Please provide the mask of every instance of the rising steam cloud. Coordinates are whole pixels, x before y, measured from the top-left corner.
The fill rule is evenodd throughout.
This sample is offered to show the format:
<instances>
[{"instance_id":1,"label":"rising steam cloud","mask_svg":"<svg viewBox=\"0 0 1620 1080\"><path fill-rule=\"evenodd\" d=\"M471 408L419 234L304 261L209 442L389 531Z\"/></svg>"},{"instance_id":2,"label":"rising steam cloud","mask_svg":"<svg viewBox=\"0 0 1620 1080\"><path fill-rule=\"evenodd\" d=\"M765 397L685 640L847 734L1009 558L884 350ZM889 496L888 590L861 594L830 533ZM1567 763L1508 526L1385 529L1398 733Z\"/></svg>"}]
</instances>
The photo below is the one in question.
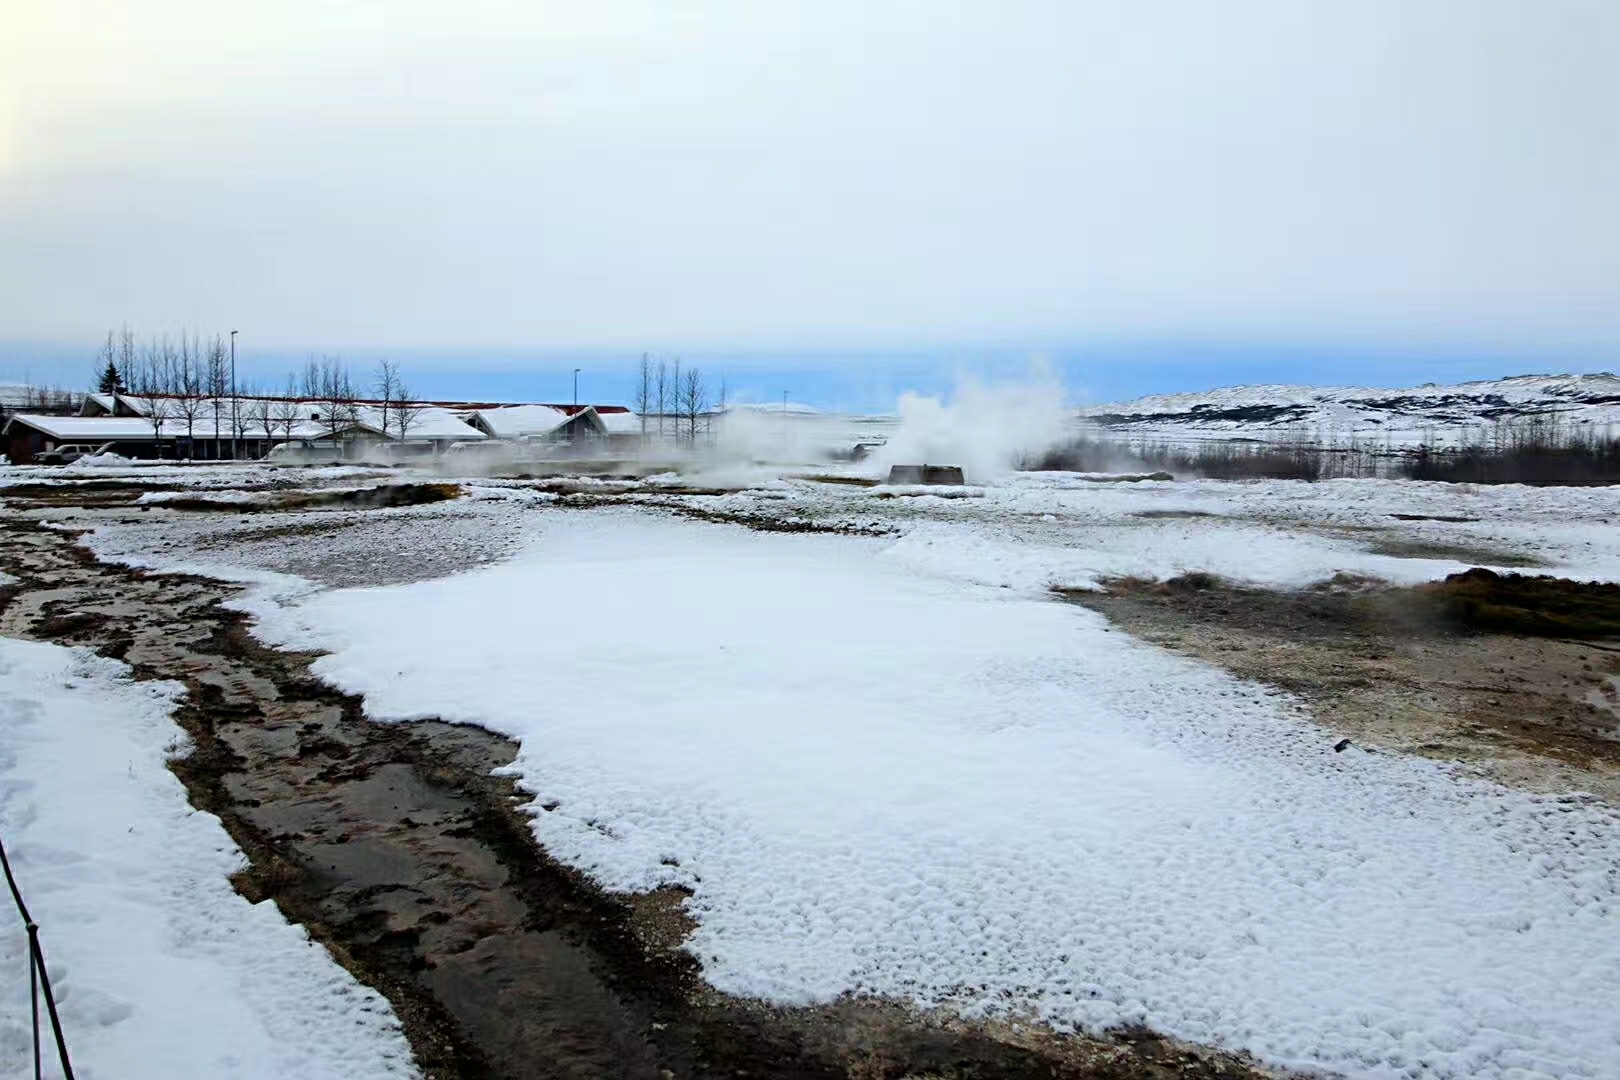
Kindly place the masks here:
<instances>
[{"instance_id":1,"label":"rising steam cloud","mask_svg":"<svg viewBox=\"0 0 1620 1080\"><path fill-rule=\"evenodd\" d=\"M885 447L873 456L872 464L884 472L893 464L961 465L969 482L982 483L1014 469L1024 456L1035 455L1063 441L1070 423L1062 381L1045 365L1036 365L1027 378L1018 382L991 384L964 377L949 399L906 392L899 400L900 425Z\"/></svg>"}]
</instances>

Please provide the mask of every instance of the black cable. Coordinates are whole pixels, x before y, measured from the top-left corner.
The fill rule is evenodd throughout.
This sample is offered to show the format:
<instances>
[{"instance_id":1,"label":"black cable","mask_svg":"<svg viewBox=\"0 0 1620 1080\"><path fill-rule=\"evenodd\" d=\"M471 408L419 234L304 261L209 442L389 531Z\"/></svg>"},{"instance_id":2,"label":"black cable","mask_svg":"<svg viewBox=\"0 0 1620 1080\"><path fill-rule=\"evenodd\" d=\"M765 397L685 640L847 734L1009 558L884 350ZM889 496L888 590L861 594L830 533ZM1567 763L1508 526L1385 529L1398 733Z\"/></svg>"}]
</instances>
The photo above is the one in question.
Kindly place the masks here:
<instances>
[{"instance_id":1,"label":"black cable","mask_svg":"<svg viewBox=\"0 0 1620 1080\"><path fill-rule=\"evenodd\" d=\"M0 842L0 865L19 913L24 921L30 943L31 987L34 987L35 1067L36 1080L40 1077L40 1057L38 1045L38 989L42 988L65 1080L75 1080L38 935L39 927L31 918L16 881L2 842ZM36 974L40 985L35 987L34 978Z\"/></svg>"}]
</instances>

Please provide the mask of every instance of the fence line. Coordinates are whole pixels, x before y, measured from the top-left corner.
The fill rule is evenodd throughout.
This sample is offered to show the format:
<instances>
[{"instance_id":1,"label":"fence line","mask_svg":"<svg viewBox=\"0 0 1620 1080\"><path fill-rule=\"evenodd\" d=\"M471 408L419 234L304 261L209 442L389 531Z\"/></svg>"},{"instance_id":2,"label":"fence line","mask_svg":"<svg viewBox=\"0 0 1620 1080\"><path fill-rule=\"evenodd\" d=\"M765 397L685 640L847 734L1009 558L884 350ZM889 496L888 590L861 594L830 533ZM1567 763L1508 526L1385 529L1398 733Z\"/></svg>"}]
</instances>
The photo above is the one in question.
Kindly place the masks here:
<instances>
[{"instance_id":1,"label":"fence line","mask_svg":"<svg viewBox=\"0 0 1620 1080\"><path fill-rule=\"evenodd\" d=\"M42 1080L42 1059L40 1035L39 994L42 988L64 1080L74 1080L74 1075L39 939L39 927L29 913L14 876L2 841L0 841L0 865L19 914L24 922L29 941L30 993L32 1020L34 1079Z\"/></svg>"}]
</instances>

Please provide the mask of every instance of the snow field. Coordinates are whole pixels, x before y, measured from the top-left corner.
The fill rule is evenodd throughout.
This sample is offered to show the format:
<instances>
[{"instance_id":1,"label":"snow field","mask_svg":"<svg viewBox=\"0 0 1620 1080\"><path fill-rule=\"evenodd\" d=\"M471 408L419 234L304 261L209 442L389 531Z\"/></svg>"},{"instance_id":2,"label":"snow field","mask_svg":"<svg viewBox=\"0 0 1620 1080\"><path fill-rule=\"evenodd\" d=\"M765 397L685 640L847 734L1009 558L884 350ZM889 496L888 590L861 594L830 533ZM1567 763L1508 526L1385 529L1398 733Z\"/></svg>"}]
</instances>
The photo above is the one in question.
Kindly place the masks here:
<instances>
[{"instance_id":1,"label":"snow field","mask_svg":"<svg viewBox=\"0 0 1620 1080\"><path fill-rule=\"evenodd\" d=\"M1529 557L1543 564L1528 571L1583 579L1620 579L1620 488L1478 487L1386 480L1106 483L1069 473L1009 474L986 488L982 500L871 499L865 491L799 483L787 504L764 503L745 493L726 500L733 510L768 509L832 521L895 526L903 535L888 555L923 572L1028 591L1043 591L1054 585L1087 588L1110 576L1168 577L1198 569L1252 585L1295 588L1351 572L1409 586L1488 562L1489 552ZM1371 550L1387 539L1479 549L1477 558L1395 556ZM1405 520L1395 515L1464 518L1468 521Z\"/></svg>"},{"instance_id":2,"label":"snow field","mask_svg":"<svg viewBox=\"0 0 1620 1080\"><path fill-rule=\"evenodd\" d=\"M0 638L0 827L27 903L38 922L76 1074L84 1080L164 1080L234 1078L352 1080L417 1076L407 1044L386 1000L356 981L270 903L251 904L233 890L228 878L244 861L216 818L189 807L183 787L166 767L166 755L182 734L168 717L180 688L172 684L129 682L124 664L56 646ZM0 905L0 1076L32 1075L26 936L8 897ZM45 1075L61 1076L51 1050Z\"/></svg>"},{"instance_id":3,"label":"snow field","mask_svg":"<svg viewBox=\"0 0 1620 1080\"><path fill-rule=\"evenodd\" d=\"M1436 764L1351 750L1342 754L1284 698L1127 638L1090 612L933 572L880 541L758 534L602 510L544 518L536 543L512 562L432 582L315 594L290 607L259 601L262 634L278 643L330 650L316 668L385 719L432 715L481 723L522 741L513 769L535 798L534 833L548 851L617 890L684 885L698 926L689 944L719 989L782 1001L824 1000L848 992L885 994L978 1015L1034 1016L1063 1028L1142 1023L1186 1039L1251 1049L1272 1062L1370 1077L1620 1076L1620 820L1590 801L1536 798L1458 779ZM423 632L454 611L454 633Z\"/></svg>"}]
</instances>

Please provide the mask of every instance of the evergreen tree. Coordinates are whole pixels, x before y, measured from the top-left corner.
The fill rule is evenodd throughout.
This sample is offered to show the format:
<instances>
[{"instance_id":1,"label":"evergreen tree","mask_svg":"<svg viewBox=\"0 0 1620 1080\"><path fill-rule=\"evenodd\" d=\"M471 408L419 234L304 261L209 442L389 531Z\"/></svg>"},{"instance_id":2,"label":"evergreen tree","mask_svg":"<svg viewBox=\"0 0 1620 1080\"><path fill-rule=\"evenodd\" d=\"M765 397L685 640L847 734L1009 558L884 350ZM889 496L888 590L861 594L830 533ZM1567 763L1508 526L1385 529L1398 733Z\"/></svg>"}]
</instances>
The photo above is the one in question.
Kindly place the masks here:
<instances>
[{"instance_id":1,"label":"evergreen tree","mask_svg":"<svg viewBox=\"0 0 1620 1080\"><path fill-rule=\"evenodd\" d=\"M122 374L114 362L109 359L98 380L98 392L105 394L122 394L126 391Z\"/></svg>"},{"instance_id":2,"label":"evergreen tree","mask_svg":"<svg viewBox=\"0 0 1620 1080\"><path fill-rule=\"evenodd\" d=\"M114 359L119 355L119 341L114 332L109 329L104 343L97 353L97 359L101 365L97 379L97 391L104 394L125 393L126 389L124 382L125 371L121 371ZM134 340L126 328L125 335L126 360L134 356Z\"/></svg>"}]
</instances>

